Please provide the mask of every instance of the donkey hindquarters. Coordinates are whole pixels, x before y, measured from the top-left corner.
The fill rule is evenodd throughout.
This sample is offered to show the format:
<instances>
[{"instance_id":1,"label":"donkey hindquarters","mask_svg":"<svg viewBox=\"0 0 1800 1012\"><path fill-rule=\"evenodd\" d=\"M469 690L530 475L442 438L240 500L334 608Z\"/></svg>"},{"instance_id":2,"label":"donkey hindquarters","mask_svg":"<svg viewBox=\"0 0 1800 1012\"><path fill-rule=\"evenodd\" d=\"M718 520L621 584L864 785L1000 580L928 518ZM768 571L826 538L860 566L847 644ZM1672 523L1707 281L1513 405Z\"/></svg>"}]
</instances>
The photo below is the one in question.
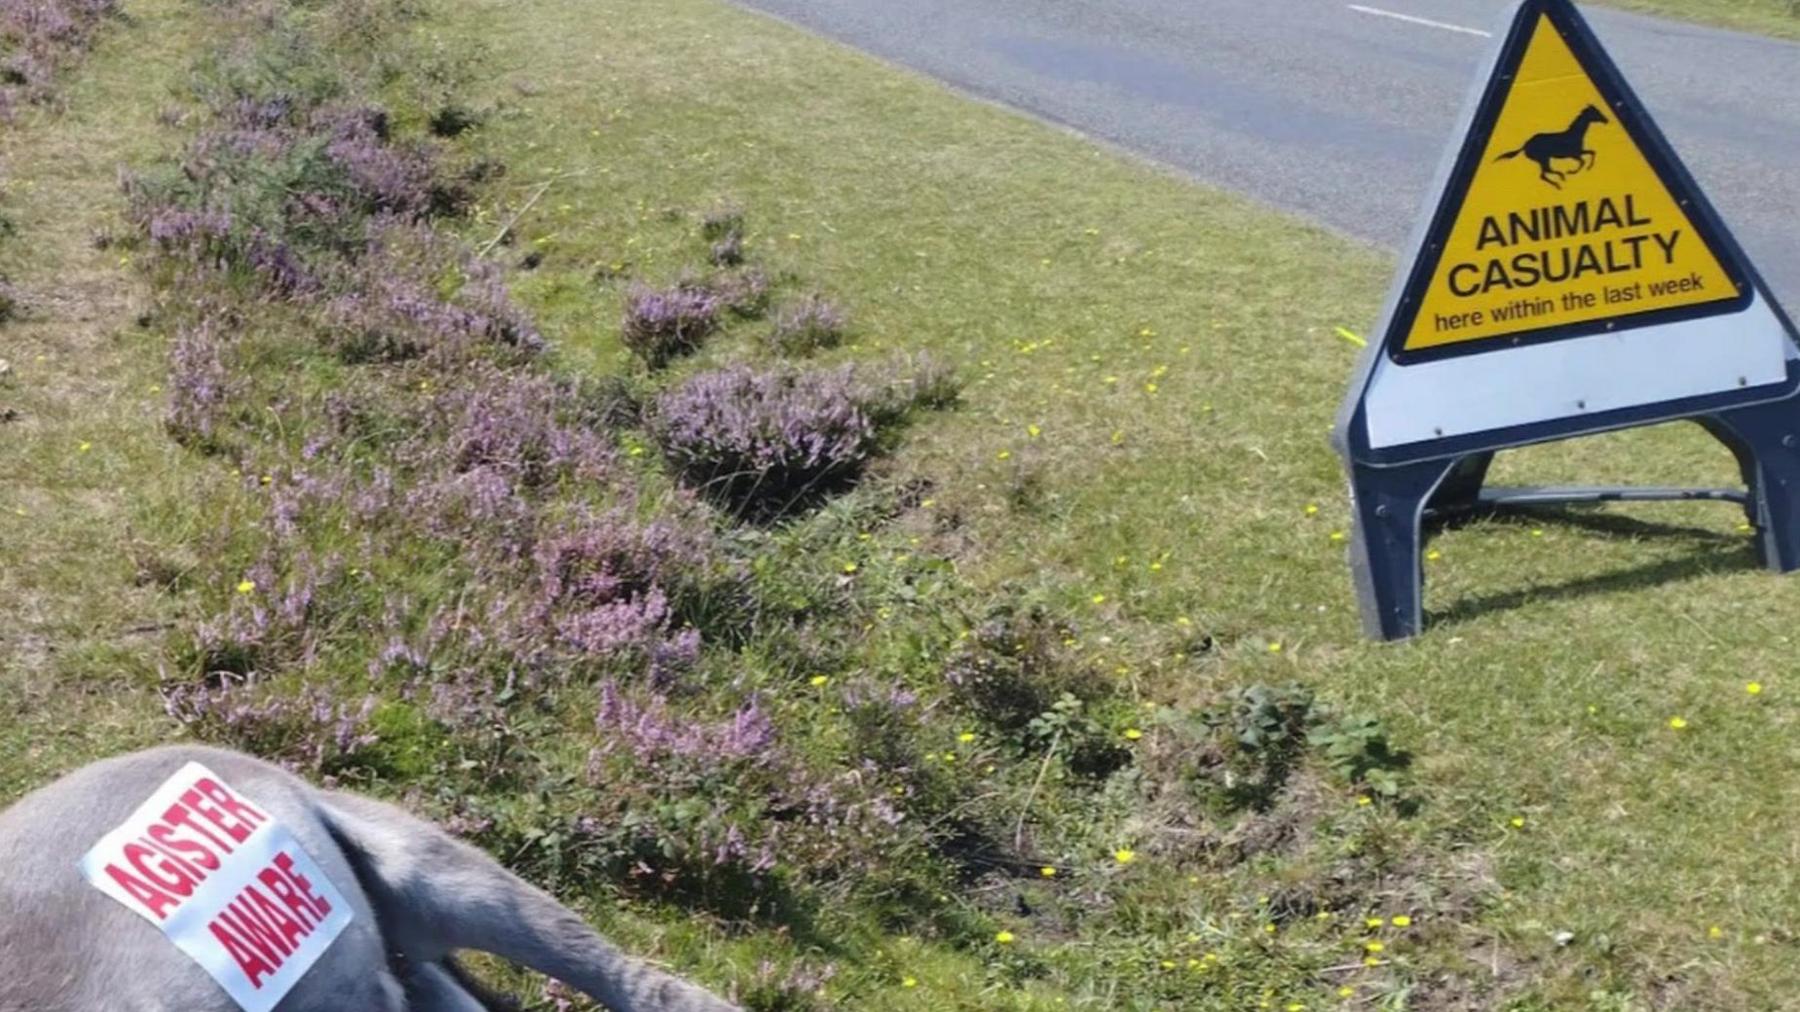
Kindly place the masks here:
<instances>
[{"instance_id":1,"label":"donkey hindquarters","mask_svg":"<svg viewBox=\"0 0 1800 1012\"><path fill-rule=\"evenodd\" d=\"M479 1012L485 1005L458 983L450 957L461 948L490 952L565 981L616 1012L738 1012L737 1007L617 950L551 897L504 870L484 853L393 807L359 796L324 792L258 759L216 749L172 747L107 760L76 772L0 813L0 1012L236 1012L236 1006L204 970L172 945L157 928L86 882L76 864L100 837L123 823L161 784L188 762L201 763L289 829L351 906L353 920L276 1008L276 1012ZM394 966L406 967L404 982L396 977Z\"/></svg>"}]
</instances>

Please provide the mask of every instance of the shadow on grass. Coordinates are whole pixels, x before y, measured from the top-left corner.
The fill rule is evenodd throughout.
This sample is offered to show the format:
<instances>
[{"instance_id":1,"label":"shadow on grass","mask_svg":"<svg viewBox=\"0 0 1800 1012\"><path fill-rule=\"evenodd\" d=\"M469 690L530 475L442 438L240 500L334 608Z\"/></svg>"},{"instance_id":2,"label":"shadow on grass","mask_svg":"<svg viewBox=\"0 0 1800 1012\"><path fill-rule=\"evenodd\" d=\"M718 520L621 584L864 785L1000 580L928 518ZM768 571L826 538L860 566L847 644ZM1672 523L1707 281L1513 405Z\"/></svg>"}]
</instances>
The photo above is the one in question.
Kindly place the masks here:
<instances>
[{"instance_id":1,"label":"shadow on grass","mask_svg":"<svg viewBox=\"0 0 1800 1012\"><path fill-rule=\"evenodd\" d=\"M1603 506L1589 507L1518 507L1497 511L1459 514L1428 525L1431 531L1453 530L1479 525L1521 527L1561 526L1616 540L1637 540L1655 538L1680 538L1695 542L1717 545L1746 543L1744 536L1711 529L1650 521L1617 513ZM1732 509L1728 504L1721 508Z\"/></svg>"},{"instance_id":2,"label":"shadow on grass","mask_svg":"<svg viewBox=\"0 0 1800 1012\"><path fill-rule=\"evenodd\" d=\"M1692 543L1692 549L1677 557L1550 585L1535 586L1498 593L1464 598L1441 610L1426 610L1426 625L1432 628L1453 625L1536 602L1564 600L1644 589L1697 578L1716 573L1761 568L1752 543L1746 538L1704 529L1651 522L1610 513L1559 509L1511 512L1487 517L1488 522L1518 526L1565 525L1608 538L1633 540L1680 539Z\"/></svg>"}]
</instances>

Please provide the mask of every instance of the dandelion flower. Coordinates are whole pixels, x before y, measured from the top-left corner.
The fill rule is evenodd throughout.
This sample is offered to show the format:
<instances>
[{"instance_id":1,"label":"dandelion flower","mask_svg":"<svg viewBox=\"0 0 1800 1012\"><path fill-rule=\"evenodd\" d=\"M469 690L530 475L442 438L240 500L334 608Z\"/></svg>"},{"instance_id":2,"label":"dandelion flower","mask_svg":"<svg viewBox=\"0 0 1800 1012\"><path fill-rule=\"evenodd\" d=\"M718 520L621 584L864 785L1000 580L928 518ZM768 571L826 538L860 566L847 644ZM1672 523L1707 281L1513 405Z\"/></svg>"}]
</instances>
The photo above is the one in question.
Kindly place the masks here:
<instances>
[{"instance_id":1,"label":"dandelion flower","mask_svg":"<svg viewBox=\"0 0 1800 1012\"><path fill-rule=\"evenodd\" d=\"M256 589L256 585L253 581L246 579L237 584L236 589L237 593L245 595L253 593Z\"/></svg>"},{"instance_id":2,"label":"dandelion flower","mask_svg":"<svg viewBox=\"0 0 1800 1012\"><path fill-rule=\"evenodd\" d=\"M1133 727L1125 729L1123 736L1129 740L1135 741L1142 738L1143 732L1137 728Z\"/></svg>"},{"instance_id":3,"label":"dandelion flower","mask_svg":"<svg viewBox=\"0 0 1800 1012\"><path fill-rule=\"evenodd\" d=\"M1341 531L1334 531L1329 536L1330 541L1335 543L1345 541L1347 536L1345 532Z\"/></svg>"},{"instance_id":4,"label":"dandelion flower","mask_svg":"<svg viewBox=\"0 0 1800 1012\"><path fill-rule=\"evenodd\" d=\"M1052 866L1044 866L1039 869L1040 876L1047 879L1054 878L1057 876L1058 872L1056 868Z\"/></svg>"},{"instance_id":5,"label":"dandelion flower","mask_svg":"<svg viewBox=\"0 0 1800 1012\"><path fill-rule=\"evenodd\" d=\"M1435 549L1434 549L1427 552L1426 557L1427 561L1436 561L1442 558L1441 552Z\"/></svg>"},{"instance_id":6,"label":"dandelion flower","mask_svg":"<svg viewBox=\"0 0 1800 1012\"><path fill-rule=\"evenodd\" d=\"M1745 691L1751 696L1760 695L1763 689L1762 683L1755 681L1746 684Z\"/></svg>"},{"instance_id":7,"label":"dandelion flower","mask_svg":"<svg viewBox=\"0 0 1800 1012\"><path fill-rule=\"evenodd\" d=\"M1522 816L1514 816L1509 820L1509 824L1516 829L1523 828L1526 823L1526 819Z\"/></svg>"},{"instance_id":8,"label":"dandelion flower","mask_svg":"<svg viewBox=\"0 0 1800 1012\"><path fill-rule=\"evenodd\" d=\"M1365 943L1364 948L1371 953L1379 953L1385 951L1385 943L1379 940L1370 940Z\"/></svg>"},{"instance_id":9,"label":"dandelion flower","mask_svg":"<svg viewBox=\"0 0 1800 1012\"><path fill-rule=\"evenodd\" d=\"M822 687L829 683L829 676L821 674L813 676L809 679L809 684L815 687Z\"/></svg>"},{"instance_id":10,"label":"dandelion flower","mask_svg":"<svg viewBox=\"0 0 1800 1012\"><path fill-rule=\"evenodd\" d=\"M1383 919L1378 917L1370 917L1365 919L1365 926L1371 930L1381 928L1385 923Z\"/></svg>"},{"instance_id":11,"label":"dandelion flower","mask_svg":"<svg viewBox=\"0 0 1800 1012\"><path fill-rule=\"evenodd\" d=\"M1096 605L1103 604L1106 600L1106 595L1098 593L1091 596L1091 602Z\"/></svg>"},{"instance_id":12,"label":"dandelion flower","mask_svg":"<svg viewBox=\"0 0 1800 1012\"><path fill-rule=\"evenodd\" d=\"M1707 929L1707 934L1710 939L1718 939L1722 937L1723 932L1719 925L1712 925Z\"/></svg>"},{"instance_id":13,"label":"dandelion flower","mask_svg":"<svg viewBox=\"0 0 1800 1012\"><path fill-rule=\"evenodd\" d=\"M901 986L904 988L914 988L918 986L918 981L915 977L907 976L901 982Z\"/></svg>"},{"instance_id":14,"label":"dandelion flower","mask_svg":"<svg viewBox=\"0 0 1800 1012\"><path fill-rule=\"evenodd\" d=\"M1267 649L1271 653L1280 653L1283 648L1281 642L1270 642Z\"/></svg>"},{"instance_id":15,"label":"dandelion flower","mask_svg":"<svg viewBox=\"0 0 1800 1012\"><path fill-rule=\"evenodd\" d=\"M1403 928L1409 927L1412 923L1412 919L1407 915L1397 915L1391 918L1390 922L1394 927Z\"/></svg>"},{"instance_id":16,"label":"dandelion flower","mask_svg":"<svg viewBox=\"0 0 1800 1012\"><path fill-rule=\"evenodd\" d=\"M78 452L85 453L92 449L92 442L84 441L78 445Z\"/></svg>"},{"instance_id":17,"label":"dandelion flower","mask_svg":"<svg viewBox=\"0 0 1800 1012\"><path fill-rule=\"evenodd\" d=\"M995 941L1000 944L1004 945L1014 943L1015 937L1010 931L1002 930L995 934Z\"/></svg>"},{"instance_id":18,"label":"dandelion flower","mask_svg":"<svg viewBox=\"0 0 1800 1012\"><path fill-rule=\"evenodd\" d=\"M1026 430L1029 438L1036 438L1041 435L1042 430L1040 426L1034 423L1027 426Z\"/></svg>"},{"instance_id":19,"label":"dandelion flower","mask_svg":"<svg viewBox=\"0 0 1800 1012\"><path fill-rule=\"evenodd\" d=\"M1372 805L1372 798L1367 795L1359 795L1356 799L1357 806L1367 806Z\"/></svg>"},{"instance_id":20,"label":"dandelion flower","mask_svg":"<svg viewBox=\"0 0 1800 1012\"><path fill-rule=\"evenodd\" d=\"M1349 985L1342 985L1337 990L1337 995L1341 998L1349 998L1355 996L1355 988Z\"/></svg>"},{"instance_id":21,"label":"dandelion flower","mask_svg":"<svg viewBox=\"0 0 1800 1012\"><path fill-rule=\"evenodd\" d=\"M1304 508L1305 515L1310 516L1316 515L1319 511L1318 505L1314 504L1309 504Z\"/></svg>"},{"instance_id":22,"label":"dandelion flower","mask_svg":"<svg viewBox=\"0 0 1800 1012\"><path fill-rule=\"evenodd\" d=\"M842 567L842 571L846 574L853 574L858 571L859 565L854 562L845 562Z\"/></svg>"},{"instance_id":23,"label":"dandelion flower","mask_svg":"<svg viewBox=\"0 0 1800 1012\"><path fill-rule=\"evenodd\" d=\"M1003 461L1010 459L1012 455L1010 450L1001 450L996 455L996 459Z\"/></svg>"},{"instance_id":24,"label":"dandelion flower","mask_svg":"<svg viewBox=\"0 0 1800 1012\"><path fill-rule=\"evenodd\" d=\"M1123 865L1128 864L1134 861L1136 856L1133 850L1126 848L1121 848L1115 852L1114 856L1118 864Z\"/></svg>"},{"instance_id":25,"label":"dandelion flower","mask_svg":"<svg viewBox=\"0 0 1800 1012\"><path fill-rule=\"evenodd\" d=\"M1674 716L1669 719L1668 726L1672 729L1677 731L1687 729L1688 723L1682 716Z\"/></svg>"}]
</instances>

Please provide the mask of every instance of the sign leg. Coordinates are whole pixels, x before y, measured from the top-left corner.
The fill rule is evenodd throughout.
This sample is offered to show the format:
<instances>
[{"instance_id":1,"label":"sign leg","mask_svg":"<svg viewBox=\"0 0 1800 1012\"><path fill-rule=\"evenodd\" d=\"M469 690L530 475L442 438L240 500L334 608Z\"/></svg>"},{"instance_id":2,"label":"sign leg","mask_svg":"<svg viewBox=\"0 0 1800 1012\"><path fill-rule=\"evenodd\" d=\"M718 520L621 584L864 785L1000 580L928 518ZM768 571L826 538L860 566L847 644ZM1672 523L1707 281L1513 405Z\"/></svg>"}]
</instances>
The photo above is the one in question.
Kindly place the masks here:
<instances>
[{"instance_id":1,"label":"sign leg","mask_svg":"<svg viewBox=\"0 0 1800 1012\"><path fill-rule=\"evenodd\" d=\"M1365 632L1374 639L1397 640L1416 635L1423 627L1423 516L1426 505L1460 462L1453 459L1382 468L1350 465L1350 477L1355 527L1352 533L1351 564Z\"/></svg>"},{"instance_id":2,"label":"sign leg","mask_svg":"<svg viewBox=\"0 0 1800 1012\"><path fill-rule=\"evenodd\" d=\"M1748 518L1757 529L1757 556L1767 569L1785 573L1800 569L1800 411L1791 400L1728 410L1698 419L1702 427L1731 449L1738 462L1749 492Z\"/></svg>"}]
</instances>

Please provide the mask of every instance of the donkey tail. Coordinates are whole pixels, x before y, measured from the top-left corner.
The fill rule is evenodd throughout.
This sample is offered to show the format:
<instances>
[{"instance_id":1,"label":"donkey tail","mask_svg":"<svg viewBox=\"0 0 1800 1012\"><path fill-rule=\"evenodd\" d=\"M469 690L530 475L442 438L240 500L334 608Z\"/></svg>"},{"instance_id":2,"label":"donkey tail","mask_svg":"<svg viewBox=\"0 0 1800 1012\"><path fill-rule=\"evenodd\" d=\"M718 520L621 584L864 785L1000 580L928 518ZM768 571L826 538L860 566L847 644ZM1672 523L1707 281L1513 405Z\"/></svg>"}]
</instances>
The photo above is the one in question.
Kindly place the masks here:
<instances>
[{"instance_id":1,"label":"donkey tail","mask_svg":"<svg viewBox=\"0 0 1800 1012\"><path fill-rule=\"evenodd\" d=\"M321 817L345 851L377 911L387 943L416 965L441 962L462 948L488 952L562 980L617 1012L740 1012L739 1008L620 951L550 896L513 875L482 852L393 807L358 796L320 793L317 797Z\"/></svg>"},{"instance_id":2,"label":"donkey tail","mask_svg":"<svg viewBox=\"0 0 1800 1012\"><path fill-rule=\"evenodd\" d=\"M1499 155L1493 160L1496 162L1513 159L1524 153L1526 148L1522 147L1513 151Z\"/></svg>"}]
</instances>

